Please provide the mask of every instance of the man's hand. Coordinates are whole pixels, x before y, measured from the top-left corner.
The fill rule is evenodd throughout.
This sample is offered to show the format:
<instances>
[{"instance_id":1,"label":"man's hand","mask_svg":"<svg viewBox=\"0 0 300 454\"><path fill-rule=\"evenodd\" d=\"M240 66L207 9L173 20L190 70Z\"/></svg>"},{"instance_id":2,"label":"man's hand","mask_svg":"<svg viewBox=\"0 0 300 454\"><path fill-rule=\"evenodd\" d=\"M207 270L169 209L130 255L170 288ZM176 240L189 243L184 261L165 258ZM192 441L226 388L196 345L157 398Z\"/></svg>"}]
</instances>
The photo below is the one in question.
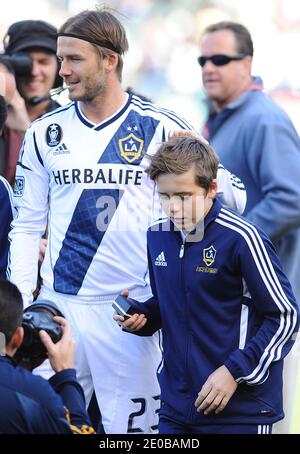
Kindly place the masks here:
<instances>
[{"instance_id":1,"label":"man's hand","mask_svg":"<svg viewBox=\"0 0 300 454\"><path fill-rule=\"evenodd\" d=\"M169 139L174 139L180 137L189 137L200 140L205 140L203 137L199 135L196 131L190 130L172 130L169 135Z\"/></svg>"},{"instance_id":2,"label":"man's hand","mask_svg":"<svg viewBox=\"0 0 300 454\"><path fill-rule=\"evenodd\" d=\"M204 410L204 414L207 415L213 411L217 414L224 410L228 402L234 393L238 385L231 374L227 368L223 365L211 374L206 381L202 387L195 402L195 406L197 409L197 413Z\"/></svg>"},{"instance_id":3,"label":"man's hand","mask_svg":"<svg viewBox=\"0 0 300 454\"><path fill-rule=\"evenodd\" d=\"M17 90L16 90L13 96L8 105L8 109L6 122L6 126L21 133L25 133L31 123L26 109L25 102Z\"/></svg>"},{"instance_id":4,"label":"man's hand","mask_svg":"<svg viewBox=\"0 0 300 454\"><path fill-rule=\"evenodd\" d=\"M49 335L42 329L39 334L42 342L46 349L48 353L50 363L52 367L55 372L59 372L65 369L74 368L75 360L75 342L72 336L70 323L62 317L55 316L54 319L57 322L62 326L63 334L61 339L57 343L53 343Z\"/></svg>"},{"instance_id":5,"label":"man's hand","mask_svg":"<svg viewBox=\"0 0 300 454\"><path fill-rule=\"evenodd\" d=\"M42 264L43 261L45 256L46 250L48 243L48 239L44 238L40 240L39 253L39 259L38 259L40 264Z\"/></svg>"}]
</instances>

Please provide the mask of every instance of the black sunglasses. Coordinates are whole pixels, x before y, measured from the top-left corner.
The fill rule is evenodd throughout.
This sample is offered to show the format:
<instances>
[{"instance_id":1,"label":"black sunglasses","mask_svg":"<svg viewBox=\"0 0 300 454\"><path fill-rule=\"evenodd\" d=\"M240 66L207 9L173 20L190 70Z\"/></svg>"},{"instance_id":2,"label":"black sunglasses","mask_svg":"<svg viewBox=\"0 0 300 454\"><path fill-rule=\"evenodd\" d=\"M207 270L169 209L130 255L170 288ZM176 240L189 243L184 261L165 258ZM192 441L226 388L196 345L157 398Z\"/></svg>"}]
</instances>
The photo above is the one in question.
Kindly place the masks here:
<instances>
[{"instance_id":1,"label":"black sunglasses","mask_svg":"<svg viewBox=\"0 0 300 454\"><path fill-rule=\"evenodd\" d=\"M241 60L246 57L246 54L241 53L234 56L229 56L221 54L215 55L209 56L211 57L203 56L199 56L197 60L200 66L203 67L207 61L211 61L215 66L221 66L226 65L232 61L236 61Z\"/></svg>"}]
</instances>

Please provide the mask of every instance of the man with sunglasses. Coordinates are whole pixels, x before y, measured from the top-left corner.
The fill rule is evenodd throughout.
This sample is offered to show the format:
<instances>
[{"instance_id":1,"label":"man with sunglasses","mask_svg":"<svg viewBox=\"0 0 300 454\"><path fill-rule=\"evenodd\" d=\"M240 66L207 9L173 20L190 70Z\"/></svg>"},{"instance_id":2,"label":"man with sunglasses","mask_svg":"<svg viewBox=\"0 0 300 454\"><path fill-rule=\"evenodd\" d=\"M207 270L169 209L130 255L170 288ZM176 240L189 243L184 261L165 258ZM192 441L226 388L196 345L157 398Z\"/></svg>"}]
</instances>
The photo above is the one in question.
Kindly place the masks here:
<instances>
[{"instance_id":1,"label":"man with sunglasses","mask_svg":"<svg viewBox=\"0 0 300 454\"><path fill-rule=\"evenodd\" d=\"M264 93L261 78L251 76L253 52L253 44L249 31L241 24L230 22L221 22L206 27L201 42L201 56L197 59L202 69L203 85L209 100L209 114L204 129L204 135L219 154L221 160L228 169L238 175L244 181L247 192L246 218L258 225L270 236L274 243L286 274L290 280L299 305L300 299L300 281L298 277L300 268L300 188L298 181L300 170L300 144L297 132L285 112ZM297 367L296 355L291 355L285 373L285 384L286 390L285 401L286 419L279 430L283 433L288 433L291 422Z\"/></svg>"}]
</instances>

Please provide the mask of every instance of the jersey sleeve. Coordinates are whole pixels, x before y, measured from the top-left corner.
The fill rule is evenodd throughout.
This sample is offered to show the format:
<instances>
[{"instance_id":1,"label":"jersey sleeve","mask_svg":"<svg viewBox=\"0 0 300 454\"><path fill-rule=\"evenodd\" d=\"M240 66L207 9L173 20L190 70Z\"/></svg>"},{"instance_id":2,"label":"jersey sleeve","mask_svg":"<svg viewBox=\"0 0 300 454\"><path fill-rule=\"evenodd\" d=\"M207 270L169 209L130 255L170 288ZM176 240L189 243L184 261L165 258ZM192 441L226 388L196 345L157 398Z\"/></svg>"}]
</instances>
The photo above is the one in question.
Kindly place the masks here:
<instances>
[{"instance_id":1,"label":"jersey sleeve","mask_svg":"<svg viewBox=\"0 0 300 454\"><path fill-rule=\"evenodd\" d=\"M285 357L292 347L295 340L299 322L299 311L290 285L282 270L281 265L276 255L273 245L265 235L249 224L245 227L241 224L241 233L244 239L239 250L238 257L244 279L256 311L262 320L255 335L247 341L244 348L234 351L224 364L229 370L238 383L243 382L252 385L258 385L262 383L268 378L269 368L272 362L280 360Z\"/></svg>"},{"instance_id":2,"label":"jersey sleeve","mask_svg":"<svg viewBox=\"0 0 300 454\"><path fill-rule=\"evenodd\" d=\"M22 294L25 307L32 301L32 293L36 288L38 265L39 242L41 237L45 231L47 220L48 207L49 179L48 173L45 168L40 152L37 146L34 130L32 126L26 133L17 165L14 193L14 202L17 213L12 225L12 229L10 233L11 246L10 249L10 262L8 271L9 279L16 284Z\"/></svg>"},{"instance_id":3,"label":"jersey sleeve","mask_svg":"<svg viewBox=\"0 0 300 454\"><path fill-rule=\"evenodd\" d=\"M245 208L247 199L245 186L241 180L233 174L232 174L226 169L221 165L219 165L217 175L217 181L218 187L217 196L223 206L232 209L238 213L242 214Z\"/></svg>"}]
</instances>

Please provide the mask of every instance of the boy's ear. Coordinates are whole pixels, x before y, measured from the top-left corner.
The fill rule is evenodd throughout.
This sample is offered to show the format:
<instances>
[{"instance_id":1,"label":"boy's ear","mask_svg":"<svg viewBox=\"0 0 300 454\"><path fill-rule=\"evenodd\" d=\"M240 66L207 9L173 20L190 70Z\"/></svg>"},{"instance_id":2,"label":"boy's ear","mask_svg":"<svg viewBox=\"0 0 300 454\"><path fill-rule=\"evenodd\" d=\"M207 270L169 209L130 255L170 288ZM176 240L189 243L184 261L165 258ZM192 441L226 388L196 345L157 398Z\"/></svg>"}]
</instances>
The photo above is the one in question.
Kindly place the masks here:
<instances>
[{"instance_id":1,"label":"boy's ear","mask_svg":"<svg viewBox=\"0 0 300 454\"><path fill-rule=\"evenodd\" d=\"M7 347L8 349L12 351L16 351L21 345L23 341L24 335L24 331L23 327L18 327L12 337Z\"/></svg>"},{"instance_id":2,"label":"boy's ear","mask_svg":"<svg viewBox=\"0 0 300 454\"><path fill-rule=\"evenodd\" d=\"M212 198L212 199L216 197L217 191L217 179L213 179L208 192L208 197Z\"/></svg>"}]
</instances>

